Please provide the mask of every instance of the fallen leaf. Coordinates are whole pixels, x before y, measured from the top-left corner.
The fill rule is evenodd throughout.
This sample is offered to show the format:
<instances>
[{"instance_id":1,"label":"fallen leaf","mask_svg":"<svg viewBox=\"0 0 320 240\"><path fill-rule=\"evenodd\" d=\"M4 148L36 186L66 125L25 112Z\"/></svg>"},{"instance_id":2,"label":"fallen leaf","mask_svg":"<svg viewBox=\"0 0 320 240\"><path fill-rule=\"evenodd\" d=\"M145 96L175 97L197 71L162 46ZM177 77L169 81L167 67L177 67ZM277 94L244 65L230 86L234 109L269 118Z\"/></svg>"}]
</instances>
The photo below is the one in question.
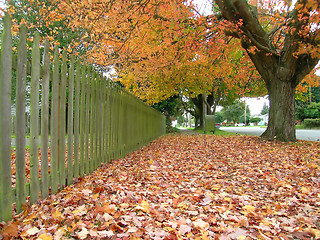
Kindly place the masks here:
<instances>
[{"instance_id":1,"label":"fallen leaf","mask_svg":"<svg viewBox=\"0 0 320 240\"><path fill-rule=\"evenodd\" d=\"M316 239L320 238L320 230L318 229L311 228L307 228L307 231L311 233L314 237Z\"/></svg>"},{"instance_id":2,"label":"fallen leaf","mask_svg":"<svg viewBox=\"0 0 320 240\"><path fill-rule=\"evenodd\" d=\"M251 205L247 205L243 206L244 211L242 212L246 215L252 213L256 212L255 211L255 207Z\"/></svg>"},{"instance_id":3,"label":"fallen leaf","mask_svg":"<svg viewBox=\"0 0 320 240\"><path fill-rule=\"evenodd\" d=\"M209 228L209 224L201 219L197 219L197 220L193 222L193 225L197 228L203 229L204 230L208 228Z\"/></svg>"},{"instance_id":4,"label":"fallen leaf","mask_svg":"<svg viewBox=\"0 0 320 240\"><path fill-rule=\"evenodd\" d=\"M2 233L4 237L15 238L13 237L18 237L18 231L19 233L18 228L19 224L20 223L11 221L9 225L6 227L5 228L3 232Z\"/></svg>"},{"instance_id":5,"label":"fallen leaf","mask_svg":"<svg viewBox=\"0 0 320 240\"><path fill-rule=\"evenodd\" d=\"M52 217L55 219L59 220L63 219L63 215L62 214L59 210L60 209L56 208L52 211Z\"/></svg>"},{"instance_id":6,"label":"fallen leaf","mask_svg":"<svg viewBox=\"0 0 320 240\"><path fill-rule=\"evenodd\" d=\"M87 237L89 233L89 232L84 226L81 231L77 233L77 237L78 235L79 239L83 239L87 238Z\"/></svg>"},{"instance_id":7,"label":"fallen leaf","mask_svg":"<svg viewBox=\"0 0 320 240\"><path fill-rule=\"evenodd\" d=\"M37 227L34 227L30 228L21 234L22 237L30 237L40 232L40 231Z\"/></svg>"},{"instance_id":8,"label":"fallen leaf","mask_svg":"<svg viewBox=\"0 0 320 240\"><path fill-rule=\"evenodd\" d=\"M103 230L105 231L97 231L98 235L102 237L111 237L115 235L113 232L114 231L108 230L110 231Z\"/></svg>"},{"instance_id":9,"label":"fallen leaf","mask_svg":"<svg viewBox=\"0 0 320 240\"><path fill-rule=\"evenodd\" d=\"M83 189L82 192L85 196L88 196L93 192L89 189Z\"/></svg>"},{"instance_id":10,"label":"fallen leaf","mask_svg":"<svg viewBox=\"0 0 320 240\"><path fill-rule=\"evenodd\" d=\"M183 235L187 233L191 232L192 228L190 226L186 225L180 225L180 227L178 233L181 235Z\"/></svg>"},{"instance_id":11,"label":"fallen leaf","mask_svg":"<svg viewBox=\"0 0 320 240\"><path fill-rule=\"evenodd\" d=\"M140 210L146 213L149 213L150 212L149 207L149 203L147 201L143 200L142 200L141 204L137 206L136 205L136 210Z\"/></svg>"},{"instance_id":12,"label":"fallen leaf","mask_svg":"<svg viewBox=\"0 0 320 240\"><path fill-rule=\"evenodd\" d=\"M53 238L50 234L44 233L40 235L37 239L38 240L53 240Z\"/></svg>"}]
</instances>

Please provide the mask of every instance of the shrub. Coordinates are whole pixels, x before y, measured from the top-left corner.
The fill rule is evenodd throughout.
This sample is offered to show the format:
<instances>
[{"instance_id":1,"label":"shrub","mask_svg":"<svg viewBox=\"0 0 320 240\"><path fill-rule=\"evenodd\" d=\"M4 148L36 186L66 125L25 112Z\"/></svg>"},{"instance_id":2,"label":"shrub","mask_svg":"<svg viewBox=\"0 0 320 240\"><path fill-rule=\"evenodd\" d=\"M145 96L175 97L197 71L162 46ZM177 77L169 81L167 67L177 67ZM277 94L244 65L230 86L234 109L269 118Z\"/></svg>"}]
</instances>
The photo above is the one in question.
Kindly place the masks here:
<instances>
[{"instance_id":1,"label":"shrub","mask_svg":"<svg viewBox=\"0 0 320 240\"><path fill-rule=\"evenodd\" d=\"M304 127L307 128L311 128L320 127L320 118L315 118L317 119L304 119Z\"/></svg>"}]
</instances>

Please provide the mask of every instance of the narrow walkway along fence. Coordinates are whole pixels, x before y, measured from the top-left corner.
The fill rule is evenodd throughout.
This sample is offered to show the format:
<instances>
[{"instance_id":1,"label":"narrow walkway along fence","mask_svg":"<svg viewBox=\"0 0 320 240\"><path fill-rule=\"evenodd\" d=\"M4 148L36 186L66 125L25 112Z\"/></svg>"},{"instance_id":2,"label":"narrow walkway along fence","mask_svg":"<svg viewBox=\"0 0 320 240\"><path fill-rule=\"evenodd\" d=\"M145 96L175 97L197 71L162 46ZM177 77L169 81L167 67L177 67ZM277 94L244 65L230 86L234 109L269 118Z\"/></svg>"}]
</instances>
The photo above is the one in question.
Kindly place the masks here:
<instances>
[{"instance_id":1,"label":"narrow walkway along fence","mask_svg":"<svg viewBox=\"0 0 320 240\"><path fill-rule=\"evenodd\" d=\"M54 194L65 186L72 183L72 179L92 172L103 162L122 157L164 134L165 128L165 121L164 116L95 71L91 68L74 61L74 56L69 61L65 51L60 59L58 48L55 48L52 63L49 52L49 42L45 42L44 46L39 46L39 33L34 34L33 41L31 69L28 65L26 38L27 34L25 26L20 27L17 57L12 52L11 22L9 17L5 15L3 34L1 44L0 75L0 220L10 220L12 216L12 205L16 202L16 211L20 213L28 195L32 204L40 198L46 198L50 193ZM26 169L27 160L26 156L26 114L30 111L30 175L30 180L27 176ZM11 116L15 112L15 159L11 162L11 141L10 128ZM12 84L16 84L14 111L12 111L11 96ZM26 105L26 95L30 96L30 110ZM43 50L42 61L40 54Z\"/></svg>"}]
</instances>

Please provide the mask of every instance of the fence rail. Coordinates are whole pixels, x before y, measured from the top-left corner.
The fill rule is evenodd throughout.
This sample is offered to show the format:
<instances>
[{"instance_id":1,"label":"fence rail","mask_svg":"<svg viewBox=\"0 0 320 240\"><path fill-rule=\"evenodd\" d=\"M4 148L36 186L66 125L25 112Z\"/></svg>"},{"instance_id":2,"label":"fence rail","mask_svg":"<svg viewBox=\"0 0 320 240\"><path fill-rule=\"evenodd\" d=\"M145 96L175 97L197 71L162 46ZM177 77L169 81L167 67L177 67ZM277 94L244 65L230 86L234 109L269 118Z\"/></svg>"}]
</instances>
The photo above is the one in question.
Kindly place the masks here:
<instances>
[{"instance_id":1,"label":"fence rail","mask_svg":"<svg viewBox=\"0 0 320 240\"><path fill-rule=\"evenodd\" d=\"M39 197L46 198L50 192L54 194L65 186L72 183L73 178L85 175L93 171L103 162L122 157L164 134L165 128L165 121L164 116L95 71L92 67L83 65L72 57L68 61L66 52L60 57L58 48L54 48L53 61L50 61L49 44L46 40L43 46L43 55L40 54L39 33L34 34L32 52L30 89L26 87L29 76L27 64L27 47L26 40L27 32L25 26L20 27L17 57L13 56L12 50L11 21L7 14L4 18L4 28L1 44L0 69L0 220L10 220L12 216L12 203L16 203L17 212L21 211L27 197L30 196L30 203L34 203ZM15 142L16 156L13 163L11 159L11 130L12 117L11 88L13 83L16 83L15 112ZM30 126L30 179L26 179L26 130ZM26 95L30 93L30 124L26 123ZM13 174L16 179L15 185L11 184Z\"/></svg>"}]
</instances>

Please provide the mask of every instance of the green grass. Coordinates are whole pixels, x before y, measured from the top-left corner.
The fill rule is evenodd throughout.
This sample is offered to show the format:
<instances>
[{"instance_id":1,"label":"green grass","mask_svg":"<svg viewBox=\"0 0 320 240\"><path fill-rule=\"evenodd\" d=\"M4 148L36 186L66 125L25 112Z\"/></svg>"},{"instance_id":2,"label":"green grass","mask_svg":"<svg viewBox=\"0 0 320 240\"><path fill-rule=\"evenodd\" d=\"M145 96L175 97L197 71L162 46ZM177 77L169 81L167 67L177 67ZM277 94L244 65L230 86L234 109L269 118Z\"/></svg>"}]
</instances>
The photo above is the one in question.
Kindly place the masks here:
<instances>
[{"instance_id":1,"label":"green grass","mask_svg":"<svg viewBox=\"0 0 320 240\"><path fill-rule=\"evenodd\" d=\"M11 138L16 138L16 135L11 135ZM30 138L30 135L26 135L25 138ZM40 135L39 136L40 138Z\"/></svg>"},{"instance_id":2,"label":"green grass","mask_svg":"<svg viewBox=\"0 0 320 240\"><path fill-rule=\"evenodd\" d=\"M210 135L225 136L231 136L240 135L240 134L229 132L223 131L219 129L216 129L214 133L214 134L211 132L206 132L206 134ZM195 131L199 133L204 134L204 131L200 129L199 129L195 130ZM191 129L193 130L195 129Z\"/></svg>"}]
</instances>

